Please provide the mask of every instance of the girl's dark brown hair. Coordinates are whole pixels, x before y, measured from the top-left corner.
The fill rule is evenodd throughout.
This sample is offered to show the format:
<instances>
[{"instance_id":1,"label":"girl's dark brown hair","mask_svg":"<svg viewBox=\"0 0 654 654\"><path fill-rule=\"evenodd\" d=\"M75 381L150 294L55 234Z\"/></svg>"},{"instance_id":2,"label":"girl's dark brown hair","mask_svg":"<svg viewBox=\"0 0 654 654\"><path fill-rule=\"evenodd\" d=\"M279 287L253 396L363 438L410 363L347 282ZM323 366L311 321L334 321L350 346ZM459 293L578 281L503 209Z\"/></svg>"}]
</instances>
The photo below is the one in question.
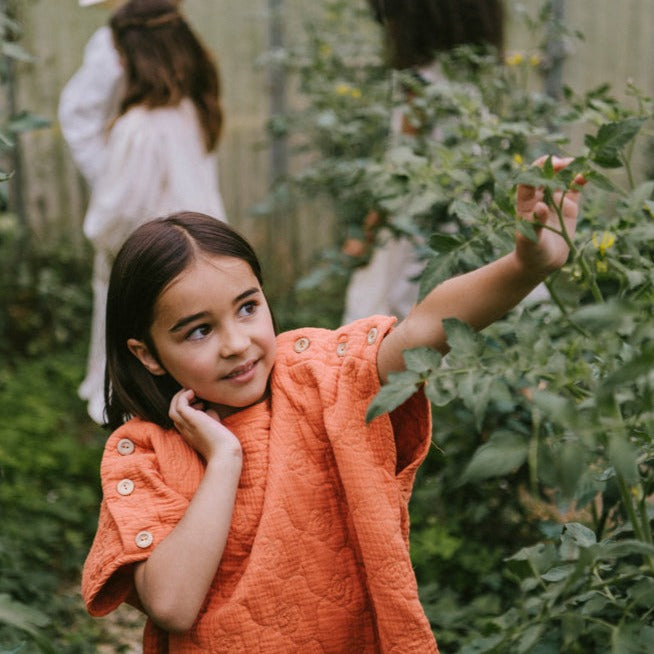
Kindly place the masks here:
<instances>
[{"instance_id":1,"label":"girl's dark brown hair","mask_svg":"<svg viewBox=\"0 0 654 654\"><path fill-rule=\"evenodd\" d=\"M126 89L120 105L120 114L124 113L134 105L142 104L150 108L176 105L185 97L191 98L197 110L208 151L214 150L219 140L223 121L223 115L220 103L220 80L216 63L179 12L176 1L168 0L130 0L113 14L110 23L116 48L122 56L126 71Z\"/></svg>"},{"instance_id":2,"label":"girl's dark brown hair","mask_svg":"<svg viewBox=\"0 0 654 654\"><path fill-rule=\"evenodd\" d=\"M504 38L504 17L502 0L368 0L375 17L383 26L385 36L388 64L393 68L400 70L429 64L439 52L445 52L462 45L478 46L482 48L494 47L501 55Z\"/></svg>"},{"instance_id":3,"label":"girl's dark brown hair","mask_svg":"<svg viewBox=\"0 0 654 654\"><path fill-rule=\"evenodd\" d=\"M151 374L126 346L128 339L133 338L145 342L153 356L157 355L150 333L155 304L161 292L201 254L228 256L243 260L250 266L259 283L263 285L261 269L257 256L247 241L225 223L204 214L189 212L181 212L148 222L136 229L123 245L116 258L111 272L106 309L106 346L107 364L105 376L105 397L108 428L115 429L131 417L136 416L167 428L172 426L167 413L172 396L181 388L170 375L155 376Z\"/></svg>"}]
</instances>

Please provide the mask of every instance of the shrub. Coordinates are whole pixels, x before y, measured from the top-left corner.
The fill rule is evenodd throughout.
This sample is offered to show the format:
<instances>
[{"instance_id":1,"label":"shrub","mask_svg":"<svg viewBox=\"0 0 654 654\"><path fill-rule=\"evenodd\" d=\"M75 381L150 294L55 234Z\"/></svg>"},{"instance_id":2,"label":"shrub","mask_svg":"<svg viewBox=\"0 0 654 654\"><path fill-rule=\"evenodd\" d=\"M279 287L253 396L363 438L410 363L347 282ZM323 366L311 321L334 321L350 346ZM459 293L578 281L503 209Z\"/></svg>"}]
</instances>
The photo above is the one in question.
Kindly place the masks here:
<instances>
[{"instance_id":1,"label":"shrub","mask_svg":"<svg viewBox=\"0 0 654 654\"><path fill-rule=\"evenodd\" d=\"M565 88L564 99L555 103L526 83L539 57L514 58L503 65L478 57L462 79L460 63L474 54L460 50L443 67L453 75L444 83L422 86L404 111L419 113L421 124L438 124L441 138L411 138L390 145L383 130L392 108L376 51L360 11L342 0L327 2L324 22L314 22L303 44L287 52L288 67L298 73L305 102L301 112L282 121L311 164L288 182L298 202L322 189L332 201L343 243L371 206L383 210L392 229L428 243L422 293L448 277L482 264L511 248L515 229L530 231L515 215L513 197L517 182L553 188L569 188L577 172L589 179L569 263L547 282L548 299L525 303L480 335L454 320L446 324L451 350L445 359L428 349L406 353L407 370L394 376L370 407L370 417L391 409L422 385L434 406L434 446L419 476L412 504L412 552L424 604L443 652L536 652L647 651L654 625L651 607L654 567L649 496L653 490L653 289L654 185L633 168L634 143L652 117L651 101L629 86L630 103L617 101L606 86L580 96ZM524 165L537 154L570 150L570 135L584 144L574 148L572 165L556 175L549 164L540 170ZM325 257L326 264L309 279L319 285L333 271L346 276L350 261L337 251ZM336 33L347 48L331 47ZM340 38L350 31L359 31L360 39ZM365 115L366 131L358 122Z\"/></svg>"}]
</instances>

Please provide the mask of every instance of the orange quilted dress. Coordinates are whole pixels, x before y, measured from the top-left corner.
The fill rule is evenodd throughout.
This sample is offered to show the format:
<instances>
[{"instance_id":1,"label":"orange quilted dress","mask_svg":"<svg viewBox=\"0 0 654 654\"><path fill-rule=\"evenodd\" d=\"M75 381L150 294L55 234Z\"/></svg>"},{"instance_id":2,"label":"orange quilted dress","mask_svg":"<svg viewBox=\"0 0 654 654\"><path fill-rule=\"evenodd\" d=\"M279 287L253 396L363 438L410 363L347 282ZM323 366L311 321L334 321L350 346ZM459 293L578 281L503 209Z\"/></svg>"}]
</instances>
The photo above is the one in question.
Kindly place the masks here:
<instances>
[{"instance_id":1,"label":"orange quilted dress","mask_svg":"<svg viewBox=\"0 0 654 654\"><path fill-rule=\"evenodd\" d=\"M366 408L379 387L376 365L377 346L392 327L393 319L375 316L332 331L310 328L280 334L269 399L233 415L224 421L242 442L244 459L231 527L224 554L204 605L192 629L182 634L168 634L147 621L144 637L144 653L287 654L436 654L437 646L421 606L408 551L408 502L417 468L427 454L431 436L429 404L421 392L392 413L365 424ZM134 418L109 437L101 467L103 496L97 533L83 570L82 592L90 614L101 617L134 597L133 565L145 559L180 520L203 475L203 461L174 430L168 431Z\"/></svg>"}]
</instances>

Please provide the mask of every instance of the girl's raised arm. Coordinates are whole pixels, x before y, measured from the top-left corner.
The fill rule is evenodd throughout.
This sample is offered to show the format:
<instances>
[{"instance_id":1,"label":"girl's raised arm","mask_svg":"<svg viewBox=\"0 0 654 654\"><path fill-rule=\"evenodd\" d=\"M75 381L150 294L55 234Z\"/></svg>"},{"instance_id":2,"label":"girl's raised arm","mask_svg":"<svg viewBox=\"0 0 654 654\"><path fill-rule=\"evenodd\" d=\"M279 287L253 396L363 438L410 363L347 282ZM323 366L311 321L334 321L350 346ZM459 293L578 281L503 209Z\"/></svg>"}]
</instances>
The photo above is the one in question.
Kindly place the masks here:
<instances>
[{"instance_id":1,"label":"girl's raised arm","mask_svg":"<svg viewBox=\"0 0 654 654\"><path fill-rule=\"evenodd\" d=\"M491 263L471 272L452 278L434 288L422 301L415 306L404 321L386 337L380 346L377 362L380 379L385 383L389 373L404 368L403 350L424 346L446 352L448 348L442 320L455 317L479 331L497 320L518 303L553 271L563 265L567 260L569 249L565 240L551 229L542 229L543 224L560 230L557 213L543 202L543 190L528 186L518 186L516 208L523 219L533 221L537 227L538 239L536 243L517 233L515 250ZM562 207L567 232L571 238L574 234L578 212L579 191L567 190ZM552 165L556 171L564 167L572 160L552 157ZM554 193L554 202L560 203L562 193ZM583 177L577 177L575 185L584 185ZM544 156L535 163L541 166L545 160Z\"/></svg>"}]
</instances>

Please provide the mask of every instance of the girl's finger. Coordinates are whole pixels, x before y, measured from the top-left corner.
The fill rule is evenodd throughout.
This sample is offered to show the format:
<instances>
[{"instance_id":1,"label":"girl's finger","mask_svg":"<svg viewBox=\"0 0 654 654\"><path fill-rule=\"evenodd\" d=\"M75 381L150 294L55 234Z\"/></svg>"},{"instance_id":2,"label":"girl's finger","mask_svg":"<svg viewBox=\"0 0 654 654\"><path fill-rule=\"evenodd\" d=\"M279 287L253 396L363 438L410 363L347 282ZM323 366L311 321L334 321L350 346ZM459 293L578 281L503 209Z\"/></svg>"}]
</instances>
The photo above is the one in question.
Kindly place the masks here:
<instances>
[{"instance_id":1,"label":"girl's finger","mask_svg":"<svg viewBox=\"0 0 654 654\"><path fill-rule=\"evenodd\" d=\"M535 228L539 228L543 225L546 224L549 218L549 209L547 205L543 202L538 202L533 210L534 224Z\"/></svg>"}]
</instances>

